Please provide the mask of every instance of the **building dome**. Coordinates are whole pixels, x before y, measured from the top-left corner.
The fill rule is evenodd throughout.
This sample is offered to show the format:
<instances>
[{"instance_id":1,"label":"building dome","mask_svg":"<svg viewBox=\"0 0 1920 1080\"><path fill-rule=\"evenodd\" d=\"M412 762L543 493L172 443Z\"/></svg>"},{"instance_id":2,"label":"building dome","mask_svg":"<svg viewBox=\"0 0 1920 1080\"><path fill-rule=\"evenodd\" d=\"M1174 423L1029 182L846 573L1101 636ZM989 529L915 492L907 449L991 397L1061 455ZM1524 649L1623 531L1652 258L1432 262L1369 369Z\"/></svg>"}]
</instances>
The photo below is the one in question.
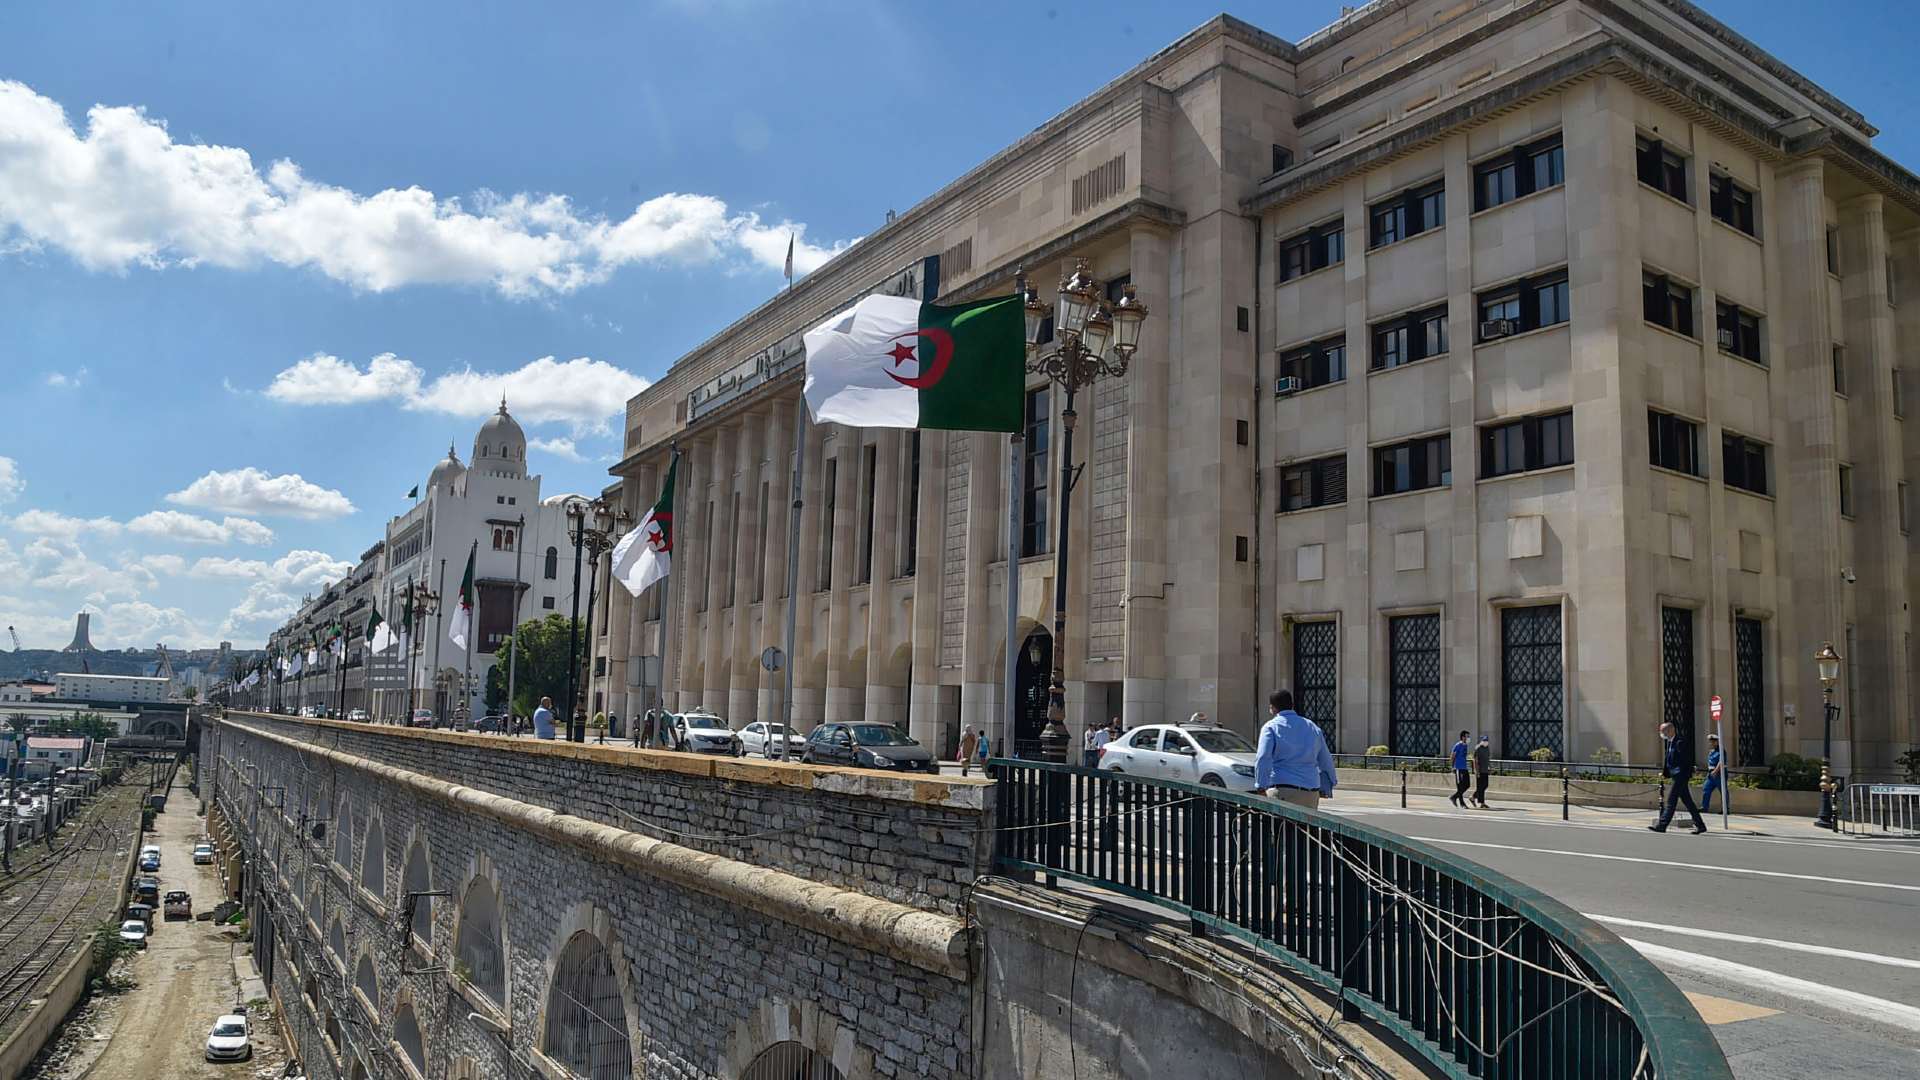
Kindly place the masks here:
<instances>
[{"instance_id":1,"label":"building dome","mask_svg":"<svg viewBox=\"0 0 1920 1080\"><path fill-rule=\"evenodd\" d=\"M476 436L471 460L473 468L490 474L514 477L524 477L527 441L521 426L508 414L504 395L498 412L484 422Z\"/></svg>"},{"instance_id":2,"label":"building dome","mask_svg":"<svg viewBox=\"0 0 1920 1080\"><path fill-rule=\"evenodd\" d=\"M463 493L467 469L457 458L454 447L450 444L447 458L437 463L430 474L427 486L430 490L437 487L449 495Z\"/></svg>"}]
</instances>

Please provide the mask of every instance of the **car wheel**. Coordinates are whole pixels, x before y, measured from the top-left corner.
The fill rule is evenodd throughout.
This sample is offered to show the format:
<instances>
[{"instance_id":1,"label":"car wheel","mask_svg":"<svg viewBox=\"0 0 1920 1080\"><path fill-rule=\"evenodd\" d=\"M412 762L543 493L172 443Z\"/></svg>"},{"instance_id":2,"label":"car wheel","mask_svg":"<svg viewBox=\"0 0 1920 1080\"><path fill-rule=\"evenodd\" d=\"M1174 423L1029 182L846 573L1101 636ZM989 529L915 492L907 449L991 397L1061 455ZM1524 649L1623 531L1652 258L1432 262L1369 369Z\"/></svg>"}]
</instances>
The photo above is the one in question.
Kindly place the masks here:
<instances>
[{"instance_id":1,"label":"car wheel","mask_svg":"<svg viewBox=\"0 0 1920 1080\"><path fill-rule=\"evenodd\" d=\"M809 750L802 752L800 760L804 764L813 764L814 760L812 752Z\"/></svg>"},{"instance_id":2,"label":"car wheel","mask_svg":"<svg viewBox=\"0 0 1920 1080\"><path fill-rule=\"evenodd\" d=\"M1202 778L1201 785L1217 788L1222 788L1225 786L1220 777L1212 774L1208 774Z\"/></svg>"},{"instance_id":3,"label":"car wheel","mask_svg":"<svg viewBox=\"0 0 1920 1080\"><path fill-rule=\"evenodd\" d=\"M1124 770L1117 766L1115 766L1107 770L1115 774L1124 774Z\"/></svg>"}]
</instances>

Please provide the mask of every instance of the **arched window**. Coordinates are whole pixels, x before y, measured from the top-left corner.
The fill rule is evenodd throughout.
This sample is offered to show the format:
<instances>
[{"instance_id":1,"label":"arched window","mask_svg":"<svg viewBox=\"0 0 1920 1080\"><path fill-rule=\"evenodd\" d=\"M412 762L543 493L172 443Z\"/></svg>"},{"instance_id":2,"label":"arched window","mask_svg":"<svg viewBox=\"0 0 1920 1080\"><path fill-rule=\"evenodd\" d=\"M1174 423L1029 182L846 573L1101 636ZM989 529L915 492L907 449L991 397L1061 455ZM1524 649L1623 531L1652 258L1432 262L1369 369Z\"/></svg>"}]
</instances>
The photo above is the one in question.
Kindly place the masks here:
<instances>
[{"instance_id":1,"label":"arched window","mask_svg":"<svg viewBox=\"0 0 1920 1080\"><path fill-rule=\"evenodd\" d=\"M355 975L355 987L366 999L369 1005L376 1011L380 1009L381 1003L377 975L371 957L363 953L357 965Z\"/></svg>"},{"instance_id":2,"label":"arched window","mask_svg":"<svg viewBox=\"0 0 1920 1080\"><path fill-rule=\"evenodd\" d=\"M544 576L545 580L556 580L558 573L558 551L556 547L550 546L547 550L545 555Z\"/></svg>"},{"instance_id":3,"label":"arched window","mask_svg":"<svg viewBox=\"0 0 1920 1080\"><path fill-rule=\"evenodd\" d=\"M327 935L327 942L328 948L333 957L344 969L347 950L343 927L337 918L330 923Z\"/></svg>"},{"instance_id":4,"label":"arched window","mask_svg":"<svg viewBox=\"0 0 1920 1080\"><path fill-rule=\"evenodd\" d=\"M426 1055L423 1036L411 1004L403 1003L395 1010L393 1027L394 1038L417 1074L424 1075Z\"/></svg>"},{"instance_id":5,"label":"arched window","mask_svg":"<svg viewBox=\"0 0 1920 1080\"><path fill-rule=\"evenodd\" d=\"M544 1053L587 1080L628 1080L631 1076L631 1054L624 1003L608 951L598 937L581 930L570 938L558 961L547 1001Z\"/></svg>"},{"instance_id":6,"label":"arched window","mask_svg":"<svg viewBox=\"0 0 1920 1080\"><path fill-rule=\"evenodd\" d=\"M352 855L351 822L348 801L343 795L339 800L333 827L335 831L334 844L334 861L345 871L350 873L353 864Z\"/></svg>"},{"instance_id":7,"label":"arched window","mask_svg":"<svg viewBox=\"0 0 1920 1080\"><path fill-rule=\"evenodd\" d=\"M504 531L504 549L510 551L514 549L515 539L514 530L508 529Z\"/></svg>"},{"instance_id":8,"label":"arched window","mask_svg":"<svg viewBox=\"0 0 1920 1080\"><path fill-rule=\"evenodd\" d=\"M503 533L501 529L495 528L492 532L492 550L502 550L503 544Z\"/></svg>"},{"instance_id":9,"label":"arched window","mask_svg":"<svg viewBox=\"0 0 1920 1080\"><path fill-rule=\"evenodd\" d=\"M309 917L316 926L321 925L324 917L324 909L321 885L317 880L307 895L307 908Z\"/></svg>"},{"instance_id":10,"label":"arched window","mask_svg":"<svg viewBox=\"0 0 1920 1080\"><path fill-rule=\"evenodd\" d=\"M384 829L379 816L373 815L368 823L363 850L360 883L364 889L385 901L385 856Z\"/></svg>"},{"instance_id":11,"label":"arched window","mask_svg":"<svg viewBox=\"0 0 1920 1080\"><path fill-rule=\"evenodd\" d=\"M416 840L409 851L403 874L403 890L402 903L405 904L405 894L417 894L431 891L431 876L424 844ZM416 895L410 929L423 948L431 950L433 917L432 913L433 897Z\"/></svg>"},{"instance_id":12,"label":"arched window","mask_svg":"<svg viewBox=\"0 0 1920 1080\"><path fill-rule=\"evenodd\" d=\"M756 1056L741 1075L741 1080L845 1080L844 1076L832 1063L829 1057L800 1042L782 1041L771 1046Z\"/></svg>"},{"instance_id":13,"label":"arched window","mask_svg":"<svg viewBox=\"0 0 1920 1080\"><path fill-rule=\"evenodd\" d=\"M469 885L460 907L455 949L457 961L465 966L467 982L495 1003L505 1004L505 967L497 896L489 880L480 876Z\"/></svg>"}]
</instances>

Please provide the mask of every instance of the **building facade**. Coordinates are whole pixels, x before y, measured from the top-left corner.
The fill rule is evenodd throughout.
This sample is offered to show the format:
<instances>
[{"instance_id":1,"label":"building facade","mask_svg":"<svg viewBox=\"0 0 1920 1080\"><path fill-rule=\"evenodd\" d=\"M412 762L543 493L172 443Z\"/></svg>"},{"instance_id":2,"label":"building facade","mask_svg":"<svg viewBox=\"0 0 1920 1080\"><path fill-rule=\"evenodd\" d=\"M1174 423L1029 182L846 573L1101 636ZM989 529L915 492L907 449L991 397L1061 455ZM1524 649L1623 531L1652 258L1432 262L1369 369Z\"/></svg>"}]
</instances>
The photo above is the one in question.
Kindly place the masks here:
<instances>
[{"instance_id":1,"label":"building facade","mask_svg":"<svg viewBox=\"0 0 1920 1080\"><path fill-rule=\"evenodd\" d=\"M161 677L102 675L63 672L55 675L55 697L60 699L96 702L164 702L170 698L171 680Z\"/></svg>"},{"instance_id":2,"label":"building facade","mask_svg":"<svg viewBox=\"0 0 1920 1080\"><path fill-rule=\"evenodd\" d=\"M1661 718L1703 753L1713 696L1736 764L1820 750L1824 705L1811 656L1827 640L1847 658L1834 695L1837 770L1878 770L1913 742L1910 530L1904 359L1920 350L1920 310L1900 284L1920 282L1920 180L1871 148L1875 129L1858 113L1684 0L1377 0L1296 44L1222 17L1190 34L954 182L694 351L630 403L620 496L638 512L655 498L672 444L683 453L664 680L668 703L708 705L737 723L779 715L782 675L758 664L796 595L795 721L864 717L908 722L922 741L950 748L963 724L995 725L1003 705L1008 485L1038 526L1016 535L1015 708L1031 733L1054 648L1064 649L1071 728L1119 713L1129 725L1201 712L1251 731L1269 686L1293 686L1342 750L1438 754L1460 727L1489 734L1501 756L1658 758ZM1080 395L1067 641L1050 639L1061 397L1036 377L1029 384L1028 467L1011 476L1005 437L816 427L798 411L798 335L862 294L919 271L926 296L953 299L1008 293L1023 268L1047 296L1077 256L1104 282L1130 281L1152 311L1130 372ZM633 604L617 589L596 633L596 694L631 712L655 693L628 674L662 651L660 586ZM804 454L798 582L787 581L788 488Z\"/></svg>"}]
</instances>

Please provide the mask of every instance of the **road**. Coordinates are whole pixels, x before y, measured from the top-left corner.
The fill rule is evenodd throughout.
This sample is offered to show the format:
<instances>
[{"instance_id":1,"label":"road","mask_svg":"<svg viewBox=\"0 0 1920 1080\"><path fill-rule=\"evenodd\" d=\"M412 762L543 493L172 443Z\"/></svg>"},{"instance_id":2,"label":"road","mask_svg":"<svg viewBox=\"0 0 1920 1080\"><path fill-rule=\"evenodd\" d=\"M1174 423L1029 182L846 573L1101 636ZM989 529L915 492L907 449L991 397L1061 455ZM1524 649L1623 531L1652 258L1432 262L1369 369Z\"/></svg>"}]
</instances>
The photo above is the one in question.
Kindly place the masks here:
<instances>
[{"instance_id":1,"label":"road","mask_svg":"<svg viewBox=\"0 0 1920 1080\"><path fill-rule=\"evenodd\" d=\"M235 1010L238 985L233 972L229 943L209 922L156 920L149 946L131 965L138 988L124 996L108 1046L85 1074L87 1080L209 1080L253 1075L261 1062L283 1060L278 1033L271 1023L254 1023L255 1064L213 1064L204 1060L204 1040L215 1016ZM201 836L202 820L194 814L195 801L190 791L177 784L169 793L168 810L155 816L155 830L143 843L158 843L162 847L161 890L186 889L192 894L196 912L217 902L221 889L213 867L193 865L190 848Z\"/></svg>"},{"instance_id":2,"label":"road","mask_svg":"<svg viewBox=\"0 0 1920 1080\"><path fill-rule=\"evenodd\" d=\"M1711 833L1695 836L1677 823L1666 835L1647 832L1647 814L1587 811L1575 822L1558 821L1558 807L1519 807L1490 811L1456 811L1442 798L1412 797L1404 811L1394 793L1344 792L1321 808L1441 846L1543 891L1614 930L1665 971L1702 1011L1741 1080L1920 1076L1920 841L1849 840L1815 829L1803 819L1736 817L1729 832L1713 817Z\"/></svg>"}]
</instances>

